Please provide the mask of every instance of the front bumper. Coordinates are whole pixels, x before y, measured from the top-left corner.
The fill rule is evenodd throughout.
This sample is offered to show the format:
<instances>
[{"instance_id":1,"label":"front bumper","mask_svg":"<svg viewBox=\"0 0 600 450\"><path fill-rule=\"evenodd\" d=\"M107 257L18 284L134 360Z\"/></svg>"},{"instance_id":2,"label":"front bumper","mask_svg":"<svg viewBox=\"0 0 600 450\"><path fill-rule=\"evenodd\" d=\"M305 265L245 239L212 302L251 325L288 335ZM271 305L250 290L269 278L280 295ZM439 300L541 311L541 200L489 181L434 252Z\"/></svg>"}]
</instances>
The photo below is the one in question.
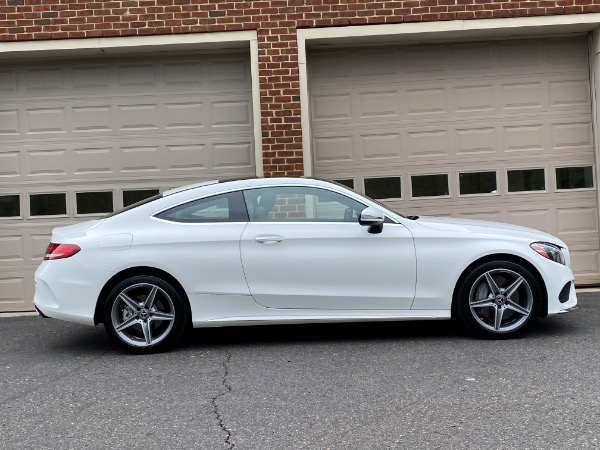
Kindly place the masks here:
<instances>
[{"instance_id":1,"label":"front bumper","mask_svg":"<svg viewBox=\"0 0 600 450\"><path fill-rule=\"evenodd\" d=\"M577 298L574 283L574 275L569 267L551 261L545 260L538 267L545 283L548 297L548 315L557 314L563 312L567 312L573 309L577 306ZM569 285L568 292L568 296L566 296L564 291L567 284Z\"/></svg>"}]
</instances>

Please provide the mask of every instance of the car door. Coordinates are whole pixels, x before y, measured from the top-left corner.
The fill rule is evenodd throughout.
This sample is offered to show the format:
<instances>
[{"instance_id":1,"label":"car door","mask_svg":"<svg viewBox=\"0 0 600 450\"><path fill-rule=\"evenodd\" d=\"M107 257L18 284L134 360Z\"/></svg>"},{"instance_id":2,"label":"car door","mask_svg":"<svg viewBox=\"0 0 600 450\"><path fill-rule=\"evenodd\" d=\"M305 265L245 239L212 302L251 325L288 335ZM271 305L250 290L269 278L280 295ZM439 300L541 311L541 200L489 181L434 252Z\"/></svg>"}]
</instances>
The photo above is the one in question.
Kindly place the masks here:
<instances>
[{"instance_id":1,"label":"car door","mask_svg":"<svg viewBox=\"0 0 600 450\"><path fill-rule=\"evenodd\" d=\"M342 194L323 188L299 186L279 186L244 190L244 196L251 220L241 236L241 254L243 268L250 291L256 302L267 308L336 309L356 310L361 309L410 309L415 294L416 266L413 237L402 224L386 223L381 233L370 233L369 228L358 224L358 217L365 205Z\"/></svg>"}]
</instances>

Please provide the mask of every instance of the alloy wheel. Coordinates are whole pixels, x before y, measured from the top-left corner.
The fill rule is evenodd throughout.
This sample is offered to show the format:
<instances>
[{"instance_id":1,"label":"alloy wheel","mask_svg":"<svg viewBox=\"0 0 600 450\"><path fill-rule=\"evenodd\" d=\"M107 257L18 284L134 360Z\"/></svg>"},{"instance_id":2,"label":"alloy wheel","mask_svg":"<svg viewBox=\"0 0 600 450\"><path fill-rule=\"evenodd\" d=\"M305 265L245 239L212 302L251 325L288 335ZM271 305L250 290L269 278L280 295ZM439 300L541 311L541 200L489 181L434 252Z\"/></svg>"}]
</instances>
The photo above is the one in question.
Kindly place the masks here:
<instances>
[{"instance_id":1,"label":"alloy wheel","mask_svg":"<svg viewBox=\"0 0 600 450\"><path fill-rule=\"evenodd\" d=\"M526 279L518 273L508 269L499 268L487 271L478 277L471 287L469 298L469 306L472 315L479 325L485 329L495 333L505 333L519 329L528 321L533 311L534 299L532 290Z\"/></svg>"},{"instance_id":2,"label":"alloy wheel","mask_svg":"<svg viewBox=\"0 0 600 450\"><path fill-rule=\"evenodd\" d=\"M156 345L165 339L170 333L175 321L175 307L172 299L165 290L155 284L147 283L138 283L127 287L118 294L112 306L111 313L111 320L112 326L118 337L127 344L137 347L148 347Z\"/></svg>"}]
</instances>

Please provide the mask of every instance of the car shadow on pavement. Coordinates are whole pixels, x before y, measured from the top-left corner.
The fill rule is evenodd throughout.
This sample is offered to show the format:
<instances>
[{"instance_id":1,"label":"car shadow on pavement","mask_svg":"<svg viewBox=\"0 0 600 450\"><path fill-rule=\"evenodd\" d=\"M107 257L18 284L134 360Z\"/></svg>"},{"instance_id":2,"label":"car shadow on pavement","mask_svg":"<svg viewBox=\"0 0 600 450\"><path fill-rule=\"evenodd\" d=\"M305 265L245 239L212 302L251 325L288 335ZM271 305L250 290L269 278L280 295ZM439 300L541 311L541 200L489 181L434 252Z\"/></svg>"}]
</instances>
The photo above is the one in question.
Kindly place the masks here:
<instances>
[{"instance_id":1,"label":"car shadow on pavement","mask_svg":"<svg viewBox=\"0 0 600 450\"><path fill-rule=\"evenodd\" d=\"M445 320L442 321L398 321L320 324L268 325L241 327L207 328L191 330L178 346L184 348L218 345L288 344L310 342L358 342L418 340L460 340L479 339L470 335L458 324L453 321ZM524 335L514 339L543 338L552 335L568 335L573 328L571 324L555 317L536 320Z\"/></svg>"},{"instance_id":2,"label":"car shadow on pavement","mask_svg":"<svg viewBox=\"0 0 600 450\"><path fill-rule=\"evenodd\" d=\"M298 324L247 326L211 328L199 328L191 330L169 351L174 352L216 347L266 345L283 345L309 343L367 343L397 341L462 341L476 339L465 332L461 326L452 321L399 321L344 323ZM57 333L46 339L45 346L47 351L70 354L87 353L115 353L128 354L106 336L102 324L94 328L55 322L70 329L66 334ZM567 337L574 332L576 328L580 329L582 324L563 316L559 316L536 320L530 329L523 336L515 339L545 339L558 336Z\"/></svg>"}]
</instances>

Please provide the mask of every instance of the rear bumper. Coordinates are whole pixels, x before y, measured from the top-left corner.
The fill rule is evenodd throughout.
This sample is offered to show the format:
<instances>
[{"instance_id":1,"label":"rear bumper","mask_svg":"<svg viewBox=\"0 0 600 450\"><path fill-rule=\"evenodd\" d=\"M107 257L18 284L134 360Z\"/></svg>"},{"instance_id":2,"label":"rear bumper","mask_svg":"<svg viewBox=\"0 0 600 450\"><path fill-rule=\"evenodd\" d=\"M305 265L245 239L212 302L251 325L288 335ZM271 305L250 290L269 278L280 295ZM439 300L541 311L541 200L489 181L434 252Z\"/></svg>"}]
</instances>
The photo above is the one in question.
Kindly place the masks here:
<instances>
[{"instance_id":1,"label":"rear bumper","mask_svg":"<svg viewBox=\"0 0 600 450\"><path fill-rule=\"evenodd\" d=\"M71 258L61 260L45 261L38 267L34 278L35 284L34 305L43 317L54 318L87 325L94 325L94 313L99 293L107 274L102 271L83 266Z\"/></svg>"}]
</instances>

